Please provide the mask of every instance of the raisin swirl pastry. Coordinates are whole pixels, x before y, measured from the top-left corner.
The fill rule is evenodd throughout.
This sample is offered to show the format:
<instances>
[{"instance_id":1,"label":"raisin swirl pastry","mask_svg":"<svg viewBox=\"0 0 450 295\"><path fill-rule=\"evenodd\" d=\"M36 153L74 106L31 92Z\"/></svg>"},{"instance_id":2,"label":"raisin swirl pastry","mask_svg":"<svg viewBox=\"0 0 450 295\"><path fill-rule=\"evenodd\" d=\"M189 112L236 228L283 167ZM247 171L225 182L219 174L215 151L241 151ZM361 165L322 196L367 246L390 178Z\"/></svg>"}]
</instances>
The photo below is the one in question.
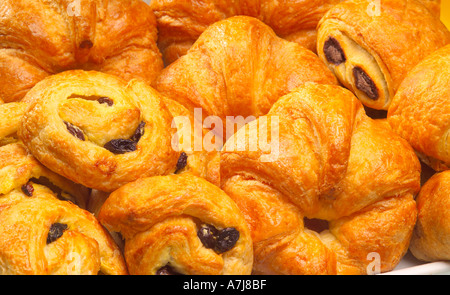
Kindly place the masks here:
<instances>
[{"instance_id":1,"label":"raisin swirl pastry","mask_svg":"<svg viewBox=\"0 0 450 295\"><path fill-rule=\"evenodd\" d=\"M395 132L407 140L416 151L421 160L437 171L447 170L450 166L450 90L448 85L450 84L450 45L447 45L428 56L409 72L399 88L388 111L388 121Z\"/></svg>"},{"instance_id":2,"label":"raisin swirl pastry","mask_svg":"<svg viewBox=\"0 0 450 295\"><path fill-rule=\"evenodd\" d=\"M58 198L70 201L76 204L82 208L86 207L89 194L89 189L73 182L53 172L41 164L26 148L18 139L16 134L21 118L26 111L27 105L22 102L12 102L10 103L0 104L0 211L28 197L33 196L36 189L36 185L45 187L53 192Z\"/></svg>"},{"instance_id":3,"label":"raisin swirl pastry","mask_svg":"<svg viewBox=\"0 0 450 295\"><path fill-rule=\"evenodd\" d=\"M110 195L100 210L98 218L103 225L111 231L120 232L125 240L124 255L130 274L139 275L147 274L154 275L178 274L205 275L231 274L242 275L251 273L253 260L252 243L248 227L238 207L222 190L204 179L188 173L177 175L158 176L139 179L123 186Z\"/></svg>"},{"instance_id":4,"label":"raisin swirl pastry","mask_svg":"<svg viewBox=\"0 0 450 295\"><path fill-rule=\"evenodd\" d=\"M155 88L164 95L180 103L190 111L194 112L196 108L201 109L203 116L200 120L212 115L222 118L223 126L227 126L225 120L227 116L258 116L266 114L274 102L282 95L306 82L314 82L328 84L337 84L337 80L318 57L314 53L295 43L287 41L276 36L272 29L256 18L245 16L236 16L215 23L206 29L191 48L188 53L164 69L155 82Z\"/></svg>"},{"instance_id":5,"label":"raisin swirl pastry","mask_svg":"<svg viewBox=\"0 0 450 295\"><path fill-rule=\"evenodd\" d=\"M450 42L450 33L444 25L421 2L414 0L380 0L378 9L369 9L374 5L374 1L368 0L349 0L336 5L326 13L319 23L318 30L317 53L335 74L343 85L349 89L368 107L380 110L387 110L400 84L410 70L425 57L434 51Z\"/></svg>"},{"instance_id":6,"label":"raisin swirl pastry","mask_svg":"<svg viewBox=\"0 0 450 295\"><path fill-rule=\"evenodd\" d=\"M92 214L69 202L59 200L50 193L39 188L35 191L36 196L24 200L2 211L0 215L0 274L45 275L49 274L58 275L66 275L79 274L88 275L97 274L124 275L128 274L123 257L118 247L109 234Z\"/></svg>"},{"instance_id":7,"label":"raisin swirl pastry","mask_svg":"<svg viewBox=\"0 0 450 295\"><path fill-rule=\"evenodd\" d=\"M141 177L168 174L175 171L180 152L172 148L171 141L177 129L171 127L172 115L163 103L161 95L148 85L138 80L127 82L115 76L99 72L74 70L51 76L38 83L26 96L23 101L30 105L22 118L18 133L19 137L35 157L48 168L63 176L87 187L107 192L111 192L126 183Z\"/></svg>"},{"instance_id":8,"label":"raisin swirl pastry","mask_svg":"<svg viewBox=\"0 0 450 295\"><path fill-rule=\"evenodd\" d=\"M374 257L379 257L380 272L392 270L407 251L416 219L417 210L414 198L420 188L420 163L410 146L383 123L368 117L358 99L348 90L339 86L308 83L277 100L264 121L262 117L240 129L234 136L241 137L246 149L237 149L229 145L233 142L230 137L222 149L220 169L221 188L234 200L243 213L249 225L254 245L254 273L265 274L366 274ZM278 142L277 154L260 147L254 149L250 148L249 137L257 129L266 129L271 139ZM259 141L266 134L257 132Z\"/></svg>"},{"instance_id":9,"label":"raisin swirl pastry","mask_svg":"<svg viewBox=\"0 0 450 295\"><path fill-rule=\"evenodd\" d=\"M450 170L434 174L422 187L416 199L418 208L418 218L411 241L410 248L411 253L418 259L425 261L450 260Z\"/></svg>"},{"instance_id":10,"label":"raisin swirl pastry","mask_svg":"<svg viewBox=\"0 0 450 295\"><path fill-rule=\"evenodd\" d=\"M73 69L95 70L117 75L127 80L138 78L147 83L152 83L163 67L162 58L156 43L157 39L156 19L149 6L139 0L69 0L59 1L37 0L1 0L0 5L1 18L0 23L0 96L6 102L21 100L34 85L49 75Z\"/></svg>"},{"instance_id":11,"label":"raisin swirl pastry","mask_svg":"<svg viewBox=\"0 0 450 295\"><path fill-rule=\"evenodd\" d=\"M157 18L159 36L158 43L167 64L171 63L186 53L196 40L209 26L218 21L238 15L244 15L257 18L272 28L278 36L290 41L296 42L309 49L315 51L316 37L316 26L319 21L326 11L342 0L324 0L318 1L302 0L298 1L286 0L279 1L269 0L260 1L248 0L233 1L215 0L188 1L178 0L154 0L149 3Z\"/></svg>"}]
</instances>

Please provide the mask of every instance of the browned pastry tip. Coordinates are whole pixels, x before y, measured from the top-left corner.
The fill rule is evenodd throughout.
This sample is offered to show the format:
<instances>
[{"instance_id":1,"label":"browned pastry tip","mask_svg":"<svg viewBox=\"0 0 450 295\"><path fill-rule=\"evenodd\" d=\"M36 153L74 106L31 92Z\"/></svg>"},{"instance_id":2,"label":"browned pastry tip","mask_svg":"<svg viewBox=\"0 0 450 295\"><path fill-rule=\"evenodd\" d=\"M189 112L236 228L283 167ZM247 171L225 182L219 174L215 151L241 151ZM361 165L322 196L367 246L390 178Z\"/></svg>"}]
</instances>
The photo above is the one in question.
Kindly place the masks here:
<instances>
[{"instance_id":1,"label":"browned pastry tip","mask_svg":"<svg viewBox=\"0 0 450 295\"><path fill-rule=\"evenodd\" d=\"M321 58L335 74L341 83L355 94L365 106L379 110L387 110L400 84L410 70L425 57L446 44L450 43L450 33L435 14L439 6L439 1L398 0L383 0L379 1L363 0L352 0L339 3L330 9L318 23L317 52ZM431 8L428 9L423 4Z\"/></svg>"},{"instance_id":2,"label":"browned pastry tip","mask_svg":"<svg viewBox=\"0 0 450 295\"><path fill-rule=\"evenodd\" d=\"M187 274L192 275L216 275L220 274L237 275L251 274L253 259L252 243L248 227L238 207L222 190L204 179L188 173L182 174L141 178L120 188L112 193L104 203L99 213L99 220L109 230L121 233L125 240L125 258L130 274L145 275Z\"/></svg>"},{"instance_id":3,"label":"browned pastry tip","mask_svg":"<svg viewBox=\"0 0 450 295\"><path fill-rule=\"evenodd\" d=\"M306 83L278 100L273 106L265 119L261 117L240 129L234 136L245 142L245 150L231 146L235 141L230 138L222 149L220 171L221 188L237 203L249 225L254 245L254 273L268 274L366 274L372 271L372 257L378 257L378 271L385 272L393 269L406 252L416 219L417 210L414 198L420 188L420 162L407 142L392 131L385 123L367 117L361 104L350 91L340 86ZM257 140L269 134L271 139L270 149L263 147L251 148L250 134L259 134ZM314 232L305 218L321 221L326 225L319 227L320 232ZM263 134L254 131L262 128L269 130Z\"/></svg>"},{"instance_id":4,"label":"browned pastry tip","mask_svg":"<svg viewBox=\"0 0 450 295\"><path fill-rule=\"evenodd\" d=\"M3 16L0 21L0 79L1 83L0 96L5 102L18 101L38 82L48 76L62 71L74 69L96 70L116 75L127 80L137 78L151 84L163 67L162 58L156 43L157 39L156 19L150 7L140 0L83 0L51 1L5 0L0 2L0 10Z\"/></svg>"},{"instance_id":5,"label":"browned pastry tip","mask_svg":"<svg viewBox=\"0 0 450 295\"><path fill-rule=\"evenodd\" d=\"M450 260L450 169L433 175L423 186L416 200L418 208L418 218L411 241L410 249L412 254L417 258L424 261Z\"/></svg>"}]
</instances>

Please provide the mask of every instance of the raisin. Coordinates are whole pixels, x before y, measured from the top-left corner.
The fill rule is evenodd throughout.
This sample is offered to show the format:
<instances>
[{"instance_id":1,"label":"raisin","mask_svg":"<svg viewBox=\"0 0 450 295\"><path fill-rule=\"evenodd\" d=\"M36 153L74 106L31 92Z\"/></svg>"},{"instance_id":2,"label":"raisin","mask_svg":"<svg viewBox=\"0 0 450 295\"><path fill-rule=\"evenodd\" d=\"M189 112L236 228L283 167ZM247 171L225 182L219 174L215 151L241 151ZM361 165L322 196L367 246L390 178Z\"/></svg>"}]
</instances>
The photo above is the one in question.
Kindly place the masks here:
<instances>
[{"instance_id":1,"label":"raisin","mask_svg":"<svg viewBox=\"0 0 450 295\"><path fill-rule=\"evenodd\" d=\"M198 230L197 235L202 243L206 248L213 248L216 246L217 234L218 236L218 231L214 226L206 224L207 225L204 225Z\"/></svg>"},{"instance_id":2,"label":"raisin","mask_svg":"<svg viewBox=\"0 0 450 295\"><path fill-rule=\"evenodd\" d=\"M53 224L52 224L49 230L46 243L49 244L55 241L63 235L63 232L69 227L65 224L59 223L55 223Z\"/></svg>"},{"instance_id":3,"label":"raisin","mask_svg":"<svg viewBox=\"0 0 450 295\"><path fill-rule=\"evenodd\" d=\"M113 100L107 97L102 97L97 100L99 102L97 103L103 104L107 104L109 106L113 106L114 103Z\"/></svg>"},{"instance_id":4,"label":"raisin","mask_svg":"<svg viewBox=\"0 0 450 295\"><path fill-rule=\"evenodd\" d=\"M135 141L127 139L114 139L104 144L104 148L115 154L122 154L135 151L137 149Z\"/></svg>"},{"instance_id":5,"label":"raisin","mask_svg":"<svg viewBox=\"0 0 450 295\"><path fill-rule=\"evenodd\" d=\"M373 81L361 67L354 67L353 70L353 75L355 80L355 84L356 88L365 93L370 99L374 100L378 99L379 95L378 90L374 82Z\"/></svg>"},{"instance_id":6,"label":"raisin","mask_svg":"<svg viewBox=\"0 0 450 295\"><path fill-rule=\"evenodd\" d=\"M136 142L137 143L144 134L145 128L146 123L142 121L138 126L134 134L131 138L131 140Z\"/></svg>"},{"instance_id":7,"label":"raisin","mask_svg":"<svg viewBox=\"0 0 450 295\"><path fill-rule=\"evenodd\" d=\"M83 141L85 140L84 134L83 133L79 128L72 124L68 122L64 121L64 123L66 126L66 127L70 134L79 139Z\"/></svg>"},{"instance_id":8,"label":"raisin","mask_svg":"<svg viewBox=\"0 0 450 295\"><path fill-rule=\"evenodd\" d=\"M182 274L174 270L174 268L169 265L167 265L160 268L156 271L156 275L180 275Z\"/></svg>"},{"instance_id":9,"label":"raisin","mask_svg":"<svg viewBox=\"0 0 450 295\"><path fill-rule=\"evenodd\" d=\"M28 183L22 186L21 189L25 195L29 196L30 198L33 195L34 189L31 183L29 181Z\"/></svg>"},{"instance_id":10,"label":"raisin","mask_svg":"<svg viewBox=\"0 0 450 295\"><path fill-rule=\"evenodd\" d=\"M184 152L183 151L180 155L180 156L177 163L176 168L175 174L176 174L181 170L186 167L187 163L187 157L188 157L186 153Z\"/></svg>"},{"instance_id":11,"label":"raisin","mask_svg":"<svg viewBox=\"0 0 450 295\"><path fill-rule=\"evenodd\" d=\"M234 247L239 238L240 234L239 231L234 228L225 228L221 230L218 233L216 245L214 250L219 254L230 250Z\"/></svg>"},{"instance_id":12,"label":"raisin","mask_svg":"<svg viewBox=\"0 0 450 295\"><path fill-rule=\"evenodd\" d=\"M329 37L325 43L324 44L324 48L323 48L325 56L328 61L329 62L338 65L346 61L346 57L344 52L340 44L335 38Z\"/></svg>"}]
</instances>

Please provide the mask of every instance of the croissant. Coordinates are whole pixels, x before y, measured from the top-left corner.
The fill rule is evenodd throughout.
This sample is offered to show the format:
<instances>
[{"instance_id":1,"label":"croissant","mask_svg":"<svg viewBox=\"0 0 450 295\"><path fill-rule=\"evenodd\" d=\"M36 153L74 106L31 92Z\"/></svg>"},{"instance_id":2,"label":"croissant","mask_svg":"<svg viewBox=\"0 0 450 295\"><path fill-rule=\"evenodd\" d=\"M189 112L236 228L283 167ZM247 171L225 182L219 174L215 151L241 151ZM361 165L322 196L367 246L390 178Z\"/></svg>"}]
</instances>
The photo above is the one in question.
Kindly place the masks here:
<instances>
[{"instance_id":1,"label":"croissant","mask_svg":"<svg viewBox=\"0 0 450 295\"><path fill-rule=\"evenodd\" d=\"M176 61L165 68L155 82L155 88L165 96L180 103L192 113L197 109L201 111L200 121L212 115L222 118L224 127L227 116L257 117L267 113L274 102L282 95L306 82L314 82L328 84L337 84L337 80L318 57L312 52L295 43L277 37L269 27L255 18L244 16L236 16L215 23L205 30L186 55Z\"/></svg>"},{"instance_id":2,"label":"croissant","mask_svg":"<svg viewBox=\"0 0 450 295\"><path fill-rule=\"evenodd\" d=\"M450 208L449 196L450 194L450 170L434 174L422 187L416 199L418 210L418 218L411 241L410 250L413 255L417 258L424 261L450 260L450 214L449 216Z\"/></svg>"},{"instance_id":3,"label":"croissant","mask_svg":"<svg viewBox=\"0 0 450 295\"><path fill-rule=\"evenodd\" d=\"M436 17L421 3L415 0L381 0L376 10L371 8L378 2L369 0L349 0L336 5L326 13L319 23L318 28L317 52L319 56L335 74L341 83L355 94L365 106L380 110L387 110L400 84L410 70L425 57L434 51L450 42L450 33L440 20Z\"/></svg>"},{"instance_id":4,"label":"croissant","mask_svg":"<svg viewBox=\"0 0 450 295\"><path fill-rule=\"evenodd\" d=\"M125 262L119 249L110 236L93 215L70 202L58 200L53 195L47 196L41 196L50 193L36 187L35 196L24 200L2 211L0 215L0 274L9 274L44 275L49 274L61 275L66 274L99 274L122 275L127 274Z\"/></svg>"},{"instance_id":5,"label":"croissant","mask_svg":"<svg viewBox=\"0 0 450 295\"><path fill-rule=\"evenodd\" d=\"M0 97L6 102L21 100L32 87L47 76L67 70L76 69L95 70L117 75L127 80L138 78L147 83L152 83L163 67L162 58L156 43L157 39L156 19L149 6L139 0L72 0L58 1L36 0L1 0L0 5L1 16L0 23Z\"/></svg>"},{"instance_id":6,"label":"croissant","mask_svg":"<svg viewBox=\"0 0 450 295\"><path fill-rule=\"evenodd\" d=\"M407 140L416 151L422 161L437 171L449 169L450 165L450 90L448 85L450 84L450 44L427 56L413 69L408 74L400 86L388 111L388 120L394 131Z\"/></svg>"},{"instance_id":7,"label":"croissant","mask_svg":"<svg viewBox=\"0 0 450 295\"><path fill-rule=\"evenodd\" d=\"M160 94L143 82L136 80L126 82L115 76L99 72L74 70L51 76L38 83L26 96L23 101L30 105L22 118L18 131L19 137L34 156L49 169L75 182L100 191L110 192L129 182L141 177L167 174L175 172L181 152L173 148L171 144L177 128L172 128L172 115L166 107Z\"/></svg>"},{"instance_id":8,"label":"croissant","mask_svg":"<svg viewBox=\"0 0 450 295\"><path fill-rule=\"evenodd\" d=\"M75 183L49 170L33 157L25 147L18 139L16 134L20 120L26 110L26 104L21 102L12 102L10 103L0 104L0 211L34 194L35 185L44 186L52 191L58 198L71 201L82 208L86 208L89 195L89 190L85 187Z\"/></svg>"},{"instance_id":9,"label":"croissant","mask_svg":"<svg viewBox=\"0 0 450 295\"><path fill-rule=\"evenodd\" d=\"M285 0L281 1L256 1L252 0L234 1L212 0L191 1L174 0L152 0L150 5L156 16L159 35L158 44L166 63L170 64L186 53L196 40L209 26L218 21L238 15L244 15L257 18L272 28L278 36L290 41L296 42L309 49L315 51L316 39L316 25L328 9L343 0L306 1L308 0L294 1Z\"/></svg>"},{"instance_id":10,"label":"croissant","mask_svg":"<svg viewBox=\"0 0 450 295\"><path fill-rule=\"evenodd\" d=\"M222 190L204 179L188 173L177 175L156 176L147 178L141 178L125 185L112 193L101 207L98 218L103 225L111 231L120 232L125 240L124 255L130 274L139 275L149 274L164 275L186 274L195 275L229 274L242 275L251 273L253 260L252 242L247 224L237 206Z\"/></svg>"},{"instance_id":11,"label":"croissant","mask_svg":"<svg viewBox=\"0 0 450 295\"><path fill-rule=\"evenodd\" d=\"M267 116L263 116L239 129L224 145L220 157L220 186L236 203L243 213L251 232L254 251L254 274L363 274L393 270L407 250L416 219L417 210L414 198L420 188L420 162L407 142L392 131L385 123L369 118L357 98L348 90L340 86L307 83L279 99L272 107ZM268 149L263 145L251 146L252 133L259 142L270 141ZM244 148L238 148L237 144L242 144Z\"/></svg>"}]
</instances>

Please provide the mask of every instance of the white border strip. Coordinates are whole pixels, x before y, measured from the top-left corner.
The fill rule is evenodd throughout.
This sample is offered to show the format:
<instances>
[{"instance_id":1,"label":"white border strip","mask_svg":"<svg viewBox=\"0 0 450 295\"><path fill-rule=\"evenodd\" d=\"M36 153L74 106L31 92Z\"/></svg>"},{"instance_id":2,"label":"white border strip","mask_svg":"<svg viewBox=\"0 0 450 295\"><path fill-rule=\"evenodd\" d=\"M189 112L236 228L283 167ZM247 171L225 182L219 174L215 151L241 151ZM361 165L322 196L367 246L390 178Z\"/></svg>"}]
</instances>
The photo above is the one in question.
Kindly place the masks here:
<instances>
[{"instance_id":1,"label":"white border strip","mask_svg":"<svg viewBox=\"0 0 450 295\"><path fill-rule=\"evenodd\" d=\"M381 275L430 275L445 274L450 275L450 262L445 262L441 261L439 262L434 262L416 266L406 268L392 271L390 272L384 273Z\"/></svg>"}]
</instances>

